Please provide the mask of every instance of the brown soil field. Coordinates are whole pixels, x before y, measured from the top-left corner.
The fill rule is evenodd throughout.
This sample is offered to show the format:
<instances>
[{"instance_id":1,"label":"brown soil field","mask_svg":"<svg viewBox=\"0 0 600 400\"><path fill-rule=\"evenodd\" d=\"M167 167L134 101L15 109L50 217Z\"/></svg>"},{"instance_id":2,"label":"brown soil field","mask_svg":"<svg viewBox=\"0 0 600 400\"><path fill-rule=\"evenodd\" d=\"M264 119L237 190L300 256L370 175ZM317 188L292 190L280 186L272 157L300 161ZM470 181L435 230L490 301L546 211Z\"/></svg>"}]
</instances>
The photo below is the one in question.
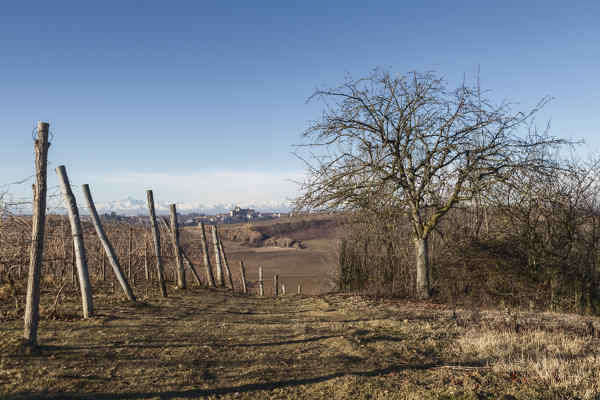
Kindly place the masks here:
<instances>
[{"instance_id":1,"label":"brown soil field","mask_svg":"<svg viewBox=\"0 0 600 400\"><path fill-rule=\"evenodd\" d=\"M297 285L301 285L302 294L314 294L328 292L334 288L334 277L331 259L335 243L327 239L311 239L302 242L307 246L303 249L293 248L261 247L248 247L232 241L224 241L223 246L226 252L234 280L239 282L240 276L239 261L243 260L247 276L249 291L253 293L258 293L258 268L263 267L265 294L273 294L273 281L275 273L279 276L280 292L281 285L285 284L288 293L297 293Z\"/></svg>"},{"instance_id":2,"label":"brown soil field","mask_svg":"<svg viewBox=\"0 0 600 400\"><path fill-rule=\"evenodd\" d=\"M263 268L265 294L274 294L273 282L275 273L279 276L279 290L282 290L281 285L286 285L287 293L297 293L299 284L303 294L316 294L328 292L335 288L335 268L333 259L339 233L339 222L333 217L312 216L308 217L285 218L246 224L219 225L221 237L226 237L228 232L250 228L256 232L264 232L268 237L279 238L287 237L302 240L302 248L294 247L286 248L265 246L261 243L254 246L231 240L222 240L232 274L235 286L241 287L239 260L243 260L246 271L249 292L258 294L258 283L259 267ZM199 234L197 227L184 227L183 242L190 242L197 247ZM190 257L199 271L204 267L200 255ZM210 232L207 226L207 238L211 242ZM212 246L209 242L209 251L212 251Z\"/></svg>"},{"instance_id":3,"label":"brown soil field","mask_svg":"<svg viewBox=\"0 0 600 400\"><path fill-rule=\"evenodd\" d=\"M41 320L38 348L31 351L20 344L22 321L4 321L0 328L0 399L323 399L542 399L565 398L598 399L600 391L600 320L594 318L555 314L515 313L507 311L463 310L427 303L377 303L358 297L337 295L260 297L239 295L230 291L191 286L183 291L170 290L168 299L158 299L155 288L144 294L138 290L139 303L131 304L106 296L95 296L96 316L87 320L80 319L76 301L69 302L55 320Z\"/></svg>"}]
</instances>

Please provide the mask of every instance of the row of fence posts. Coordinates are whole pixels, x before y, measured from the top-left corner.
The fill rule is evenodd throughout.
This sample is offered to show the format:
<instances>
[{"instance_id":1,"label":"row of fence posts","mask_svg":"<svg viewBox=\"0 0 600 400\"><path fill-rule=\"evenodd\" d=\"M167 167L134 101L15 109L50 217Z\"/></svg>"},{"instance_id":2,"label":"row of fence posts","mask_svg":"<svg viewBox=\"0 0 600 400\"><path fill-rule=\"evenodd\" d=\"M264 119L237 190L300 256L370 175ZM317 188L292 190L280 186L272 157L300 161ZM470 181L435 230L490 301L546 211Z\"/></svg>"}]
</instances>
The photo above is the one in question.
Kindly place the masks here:
<instances>
[{"instance_id":1,"label":"row of fence posts","mask_svg":"<svg viewBox=\"0 0 600 400\"><path fill-rule=\"evenodd\" d=\"M31 346L36 346L39 316L40 288L46 213L47 171L47 157L50 144L48 139L49 131L49 123L39 122L34 146L36 154L36 182L33 188L34 192L32 226L32 238L24 323L24 335L25 343ZM72 277L75 281L75 265L77 269L84 318L92 317L94 313L91 286L83 237L83 232L76 200L70 185L65 167L61 165L56 168L61 190L65 201L73 240L73 266ZM102 275L106 277L105 262L107 258L114 273L126 296L130 301L135 302L136 298L119 262L115 251L104 229L97 212L88 184L83 184L82 188L94 227L105 253L102 262ZM234 289L229 263L215 225L211 225L216 267L216 282L213 278L204 225L200 223L200 236L207 283L211 286L225 286L225 278L229 287ZM186 288L186 278L184 264L190 269L197 283L201 284L199 274L181 246L179 229L175 204L170 204L170 221L163 217L162 221L173 245L176 264L176 282L179 289ZM159 288L163 297L167 297L167 290L161 252L160 232L157 221L152 190L147 190L147 198L150 220L150 225L154 247ZM240 270L243 293L248 293L244 263L240 260ZM264 297L263 270L259 267L259 294ZM131 277L131 263L132 240L130 234L129 241L128 277ZM274 294L279 296L279 276L274 274ZM144 262L146 278L149 278L148 256ZM282 294L286 295L286 287L282 284ZM298 284L298 295L302 287Z\"/></svg>"}]
</instances>

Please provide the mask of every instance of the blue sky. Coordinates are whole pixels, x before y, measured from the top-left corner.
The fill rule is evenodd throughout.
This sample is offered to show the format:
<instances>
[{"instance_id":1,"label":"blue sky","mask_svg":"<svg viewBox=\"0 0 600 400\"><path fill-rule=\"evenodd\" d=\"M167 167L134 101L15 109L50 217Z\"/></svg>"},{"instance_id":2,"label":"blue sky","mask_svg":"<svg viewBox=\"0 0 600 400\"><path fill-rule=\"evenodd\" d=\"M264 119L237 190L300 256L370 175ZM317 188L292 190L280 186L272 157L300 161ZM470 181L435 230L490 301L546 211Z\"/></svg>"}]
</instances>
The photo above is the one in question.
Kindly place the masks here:
<instances>
[{"instance_id":1,"label":"blue sky","mask_svg":"<svg viewBox=\"0 0 600 400\"><path fill-rule=\"evenodd\" d=\"M582 151L599 148L600 134L596 118L600 110L600 23L600 2L506 1L429 1L413 2L391 1L260 1L250 2L154 1L40 2L17 1L0 3L0 185L26 178L34 172L31 133L38 120L50 122L54 137L50 153L49 185L56 185L54 167L64 163L73 184L89 183L97 201L118 200L129 196L143 200L145 188L154 188L157 198L170 201L246 203L294 197L296 187L285 178L300 179L303 165L291 154L309 120L319 116L320 104L304 103L316 86L340 84L346 71L358 78L377 66L399 71L435 69L452 83L481 71L483 86L493 90L493 98L519 102L524 109L532 107L543 95L555 97L539 116L541 124L551 118L553 135L588 142ZM30 196L29 184L10 186L18 198Z\"/></svg>"}]
</instances>

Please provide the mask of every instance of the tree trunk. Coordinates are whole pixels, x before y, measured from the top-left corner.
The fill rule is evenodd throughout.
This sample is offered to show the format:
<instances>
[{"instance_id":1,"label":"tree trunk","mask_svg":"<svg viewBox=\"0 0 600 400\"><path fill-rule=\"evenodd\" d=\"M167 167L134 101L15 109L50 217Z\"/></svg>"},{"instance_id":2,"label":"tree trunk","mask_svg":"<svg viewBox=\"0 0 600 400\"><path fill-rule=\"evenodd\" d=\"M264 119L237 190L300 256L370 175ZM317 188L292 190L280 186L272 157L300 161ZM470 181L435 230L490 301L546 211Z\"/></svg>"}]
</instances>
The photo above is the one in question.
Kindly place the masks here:
<instances>
[{"instance_id":1,"label":"tree trunk","mask_svg":"<svg viewBox=\"0 0 600 400\"><path fill-rule=\"evenodd\" d=\"M417 296L421 299L428 299L430 296L429 269L428 246L428 236L423 237L418 237L414 239L416 258L416 280Z\"/></svg>"},{"instance_id":2,"label":"tree trunk","mask_svg":"<svg viewBox=\"0 0 600 400\"><path fill-rule=\"evenodd\" d=\"M171 224L170 222L171 230L171 234L174 252L175 252L176 263L177 281L177 287L180 289L184 289L186 285L185 276L185 271L183 265L183 261L182 254L180 246L180 236L179 232L176 208L176 204L170 204Z\"/></svg>"},{"instance_id":3,"label":"tree trunk","mask_svg":"<svg viewBox=\"0 0 600 400\"><path fill-rule=\"evenodd\" d=\"M74 250L81 293L84 318L93 317L93 303L91 287L88 271L87 261L83 238L83 233L80 219L75 197L71 189L65 167L61 165L56 168L57 173L69 216L73 238Z\"/></svg>"},{"instance_id":4,"label":"tree trunk","mask_svg":"<svg viewBox=\"0 0 600 400\"><path fill-rule=\"evenodd\" d=\"M160 232L156 220L155 210L154 203L153 194L152 190L147 190L147 199L149 211L151 227L156 257L157 275L162 296L167 298L167 293L161 255L160 236Z\"/></svg>"},{"instance_id":5,"label":"tree trunk","mask_svg":"<svg viewBox=\"0 0 600 400\"><path fill-rule=\"evenodd\" d=\"M125 294L130 301L135 302L136 300L128 281L121 268L113 247L106 234L98 215L88 184L83 184L82 188L96 232L104 249L105 253L111 264L113 270ZM105 270L104 253L103 256L103 280L105 277ZM131 236L130 238L130 250L131 248Z\"/></svg>"},{"instance_id":6,"label":"tree trunk","mask_svg":"<svg viewBox=\"0 0 600 400\"><path fill-rule=\"evenodd\" d=\"M46 186L47 171L47 155L50 144L48 140L49 123L38 122L38 138L35 142L36 159L35 163L36 169L36 181L34 195L32 237L26 303L24 321L24 338L29 346L34 346L37 342L37 338L39 315L41 269L43 257L46 200L47 184Z\"/></svg>"},{"instance_id":7,"label":"tree trunk","mask_svg":"<svg viewBox=\"0 0 600 400\"><path fill-rule=\"evenodd\" d=\"M204 228L204 224L200 221L199 228L200 226L201 242L201 247L203 255L203 259L205 267L205 271L207 276L208 284L211 286L215 286L215 282L213 277L211 265L209 256L207 243L206 236Z\"/></svg>"}]
</instances>

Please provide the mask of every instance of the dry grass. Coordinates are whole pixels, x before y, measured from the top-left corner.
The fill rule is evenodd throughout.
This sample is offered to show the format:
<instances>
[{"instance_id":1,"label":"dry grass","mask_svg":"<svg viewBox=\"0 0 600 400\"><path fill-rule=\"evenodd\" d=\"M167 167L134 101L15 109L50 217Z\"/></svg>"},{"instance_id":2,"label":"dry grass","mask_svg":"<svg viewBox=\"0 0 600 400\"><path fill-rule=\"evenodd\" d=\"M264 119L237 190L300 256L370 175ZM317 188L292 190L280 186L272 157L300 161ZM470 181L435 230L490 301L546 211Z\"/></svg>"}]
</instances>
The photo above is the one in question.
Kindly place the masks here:
<instances>
[{"instance_id":1,"label":"dry grass","mask_svg":"<svg viewBox=\"0 0 600 400\"><path fill-rule=\"evenodd\" d=\"M516 399L570 397L597 398L599 338L585 329L589 322L600 328L599 320L574 316L543 314L521 315L515 320L499 312L454 311L447 307L425 303L416 304L376 303L354 296L327 295L321 296L247 297L224 291L193 287L183 292L171 291L168 300L158 299L155 288L139 294L140 304L132 305L109 296L95 297L98 316L89 320L78 319L79 309L74 301L61 303L57 320L45 319L40 326L40 348L31 354L18 344L22 329L22 321L4 321L0 328L0 399L124 399L187 399L191 398L294 399Z\"/></svg>"},{"instance_id":2,"label":"dry grass","mask_svg":"<svg viewBox=\"0 0 600 400\"><path fill-rule=\"evenodd\" d=\"M519 333L508 330L500 331L493 329L471 329L457 340L463 356L475 360L475 362L488 364L496 371L505 373L522 375L543 383L550 391L558 396L576 396L583 399L597 399L600 392L600 341L596 338L574 334L573 330L561 331L549 331L541 328L534 329Z\"/></svg>"}]
</instances>

